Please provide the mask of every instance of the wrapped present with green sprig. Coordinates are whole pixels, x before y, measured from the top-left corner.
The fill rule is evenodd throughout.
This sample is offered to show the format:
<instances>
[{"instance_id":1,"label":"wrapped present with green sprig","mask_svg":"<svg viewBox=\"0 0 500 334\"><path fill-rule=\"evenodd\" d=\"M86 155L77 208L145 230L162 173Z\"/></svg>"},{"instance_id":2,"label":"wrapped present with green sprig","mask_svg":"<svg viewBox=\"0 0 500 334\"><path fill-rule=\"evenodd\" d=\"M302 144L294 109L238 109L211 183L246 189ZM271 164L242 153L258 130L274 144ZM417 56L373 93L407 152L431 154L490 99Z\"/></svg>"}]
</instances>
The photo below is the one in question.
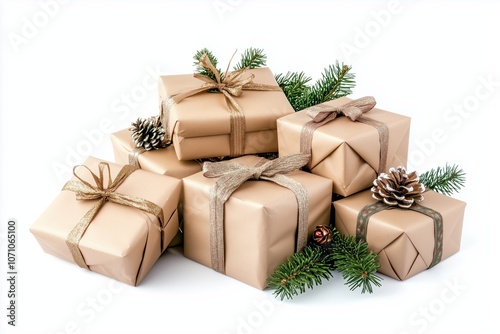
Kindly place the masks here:
<instances>
[{"instance_id":1,"label":"wrapped present with green sprig","mask_svg":"<svg viewBox=\"0 0 500 334\"><path fill-rule=\"evenodd\" d=\"M266 63L267 58L262 49L250 48L242 53L240 61L231 69L230 61L225 71L220 70L218 60L210 50L203 49L195 53L195 74L164 75L159 78L160 113L167 139L174 147L179 160L188 160L226 156L235 157L243 155L278 151L277 140L276 119L294 112L293 108Z\"/></svg>"}]
</instances>

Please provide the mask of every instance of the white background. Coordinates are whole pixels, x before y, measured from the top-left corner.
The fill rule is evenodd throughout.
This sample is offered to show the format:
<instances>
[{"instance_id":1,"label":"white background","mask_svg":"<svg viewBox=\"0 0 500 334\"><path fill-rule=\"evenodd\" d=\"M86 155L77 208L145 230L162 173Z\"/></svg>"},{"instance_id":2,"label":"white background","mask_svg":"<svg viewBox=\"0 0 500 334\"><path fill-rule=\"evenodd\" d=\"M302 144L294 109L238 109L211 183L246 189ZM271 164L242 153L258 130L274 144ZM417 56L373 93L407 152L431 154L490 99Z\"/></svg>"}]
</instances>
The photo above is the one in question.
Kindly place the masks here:
<instances>
[{"instance_id":1,"label":"white background","mask_svg":"<svg viewBox=\"0 0 500 334\"><path fill-rule=\"evenodd\" d=\"M217 1L41 1L0 1L0 43L1 247L0 332L5 333L283 333L491 333L497 326L499 292L497 286L498 257L498 172L494 160L498 152L498 107L500 100L500 75L498 43L500 3L492 1L286 1L225 0ZM139 287L126 286L43 253L28 229L61 188L68 176L68 166L81 162L89 154L112 161L113 157L108 133L128 127L134 119L157 114L156 75L191 73L194 52L204 47L211 49L224 67L234 51L254 47L264 48L272 72L303 71L317 80L322 70L336 60L352 65L357 84L352 97L374 95L380 108L411 116L410 168L422 172L446 163L457 164L467 172L467 186L455 197L467 202L461 251L437 266L402 283L386 277L372 295L349 291L337 272L334 279L290 301L282 302L274 298L271 291L259 291L184 258L181 252L168 250ZM6 224L11 217L18 221L18 244L17 327L7 326L6 247Z\"/></svg>"}]
</instances>

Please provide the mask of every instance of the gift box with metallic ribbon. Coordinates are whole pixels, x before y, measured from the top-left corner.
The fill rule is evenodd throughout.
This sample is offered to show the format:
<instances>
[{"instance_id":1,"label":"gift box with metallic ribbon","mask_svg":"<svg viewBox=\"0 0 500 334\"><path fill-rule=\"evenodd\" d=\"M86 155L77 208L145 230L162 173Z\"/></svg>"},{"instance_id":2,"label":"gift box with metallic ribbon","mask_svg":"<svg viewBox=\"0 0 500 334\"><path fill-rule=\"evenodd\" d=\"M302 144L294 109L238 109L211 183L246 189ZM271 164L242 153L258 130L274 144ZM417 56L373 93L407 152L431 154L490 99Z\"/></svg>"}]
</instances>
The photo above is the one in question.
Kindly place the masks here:
<instances>
[{"instance_id":1,"label":"gift box with metallic ribbon","mask_svg":"<svg viewBox=\"0 0 500 334\"><path fill-rule=\"evenodd\" d=\"M74 167L74 176L66 183L61 191L29 229L46 253L77 264L81 267L134 286L141 282L178 231L178 220L177 207L182 184L180 179L154 173L135 168L129 165L120 165L89 157L83 165Z\"/></svg>"},{"instance_id":2,"label":"gift box with metallic ribbon","mask_svg":"<svg viewBox=\"0 0 500 334\"><path fill-rule=\"evenodd\" d=\"M311 155L306 168L315 174L330 178L333 182L332 192L345 197L368 188L375 177L382 172L386 172L386 166L406 165L407 161L410 125L410 118L405 116L379 109L374 107L376 103L374 97L365 97L354 100L347 97L343 97L338 99L323 103L283 117L277 120L279 155L285 155L301 152Z\"/></svg>"},{"instance_id":3,"label":"gift box with metallic ribbon","mask_svg":"<svg viewBox=\"0 0 500 334\"><path fill-rule=\"evenodd\" d=\"M302 250L317 224L328 224L330 215L331 198L331 180L299 170L307 161L307 155L297 154L270 160L253 156L245 156L227 161L212 163L204 163L204 171L183 179L184 205L184 253L186 257L256 288L265 290L267 277L294 252Z\"/></svg>"},{"instance_id":4,"label":"gift box with metallic ribbon","mask_svg":"<svg viewBox=\"0 0 500 334\"><path fill-rule=\"evenodd\" d=\"M466 203L448 196L429 190L423 193L423 200L403 208L395 206L388 206L383 201L378 201L372 197L372 190L367 190L334 202L335 212L335 225L340 234L356 236L357 240L363 240L367 242L370 250L379 255L380 266L379 272L398 280L405 280L423 271L436 265L441 261L458 252L460 248L463 223Z\"/></svg>"},{"instance_id":5,"label":"gift box with metallic ribbon","mask_svg":"<svg viewBox=\"0 0 500 334\"><path fill-rule=\"evenodd\" d=\"M217 73L215 81L199 74L173 75L162 75L159 80L159 91L162 122L180 160L187 160L225 156L237 156L278 151L276 127L276 119L294 112L293 108L277 83L270 68L242 69L220 75L206 56L199 60L203 66Z\"/></svg>"}]
</instances>

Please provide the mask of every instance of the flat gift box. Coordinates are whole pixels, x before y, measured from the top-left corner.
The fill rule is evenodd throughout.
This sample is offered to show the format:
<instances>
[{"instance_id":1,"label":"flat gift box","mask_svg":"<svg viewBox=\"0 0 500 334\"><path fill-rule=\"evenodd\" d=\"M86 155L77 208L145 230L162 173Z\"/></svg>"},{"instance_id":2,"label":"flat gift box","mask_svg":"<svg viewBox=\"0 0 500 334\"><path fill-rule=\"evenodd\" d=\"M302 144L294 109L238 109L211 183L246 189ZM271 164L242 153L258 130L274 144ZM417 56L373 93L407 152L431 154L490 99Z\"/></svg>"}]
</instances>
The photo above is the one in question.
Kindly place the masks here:
<instances>
[{"instance_id":1,"label":"flat gift box","mask_svg":"<svg viewBox=\"0 0 500 334\"><path fill-rule=\"evenodd\" d=\"M295 251L297 234L297 221L298 207L296 197L292 191L273 182L261 180L249 180L242 184L225 203L224 223L225 255L225 274L249 285L262 290L266 288L266 278ZM209 215L209 191L218 178L207 178L201 172L183 179L184 205L184 256L208 267L212 267L210 248ZM318 224L329 224L331 201L331 180L298 170L285 175L297 181L306 188L309 202L308 227L308 237ZM249 166L255 166L261 158L254 156L245 156L231 160Z\"/></svg>"},{"instance_id":2,"label":"flat gift box","mask_svg":"<svg viewBox=\"0 0 500 334\"><path fill-rule=\"evenodd\" d=\"M406 209L395 208L376 213L369 218L366 239L369 249L379 255L380 265L379 272L398 280L405 280L427 269L432 262L434 247L434 224L433 219L421 213ZM430 208L440 213L443 219L443 247L441 261L458 252L460 248L463 223L466 203L448 196L429 190L423 193L424 199L418 204ZM345 235L356 235L356 225L358 214L365 206L376 201L371 195L371 191L367 190L334 202L335 212L335 225L338 231Z\"/></svg>"},{"instance_id":3,"label":"flat gift box","mask_svg":"<svg viewBox=\"0 0 500 334\"><path fill-rule=\"evenodd\" d=\"M339 116L332 121L318 128L314 132L312 143L310 172L330 179L334 182L332 192L345 197L369 188L377 175L380 159L380 152L379 133L375 127L351 120L344 116ZM385 123L389 129L388 150L386 166L406 166L408 153L410 122L409 117L390 112L378 108L374 108L363 115L369 118ZM287 155L300 152L300 137L304 125L313 119L307 115L306 109L283 117L277 120L279 155ZM345 97L344 97L321 104L334 107L338 107L354 100Z\"/></svg>"},{"instance_id":4,"label":"flat gift box","mask_svg":"<svg viewBox=\"0 0 500 334\"><path fill-rule=\"evenodd\" d=\"M131 173L116 190L116 193L128 195L147 200L159 206L163 212L164 219L161 231L156 224L157 220L155 215L142 211L137 208L115 203L109 200L104 203L81 238L79 248L87 265L91 271L110 277L127 284L135 286L141 282L178 231L178 220L177 207L182 185L181 180L175 178L138 169ZM66 242L69 234L86 213L96 204L97 200L77 200L75 191L62 190L29 229L45 252L70 262L75 262ZM90 156L83 164L98 176L98 164L103 161ZM78 167L77 174L90 184L95 185L90 173L82 167ZM112 180L124 166L115 163L109 163ZM163 234L163 249L161 249L161 240ZM78 181L75 176L69 181ZM105 176L107 186L107 172Z\"/></svg>"},{"instance_id":5,"label":"flat gift box","mask_svg":"<svg viewBox=\"0 0 500 334\"><path fill-rule=\"evenodd\" d=\"M218 92L203 92L186 98L170 107L168 121L167 133L173 134L171 138L179 160L188 160L224 156L229 156L231 152L230 145L230 114L223 94ZM282 91L261 91L243 90L241 95L233 98L242 109L245 119L245 148L243 154L254 154L278 151L276 127L276 119L295 111ZM168 75L160 76L159 85L160 105L165 109L165 101L169 96L188 91L202 86L204 82L196 78L191 74L183 75ZM278 86L273 74L269 68L248 69L248 74L255 74L254 83Z\"/></svg>"}]
</instances>

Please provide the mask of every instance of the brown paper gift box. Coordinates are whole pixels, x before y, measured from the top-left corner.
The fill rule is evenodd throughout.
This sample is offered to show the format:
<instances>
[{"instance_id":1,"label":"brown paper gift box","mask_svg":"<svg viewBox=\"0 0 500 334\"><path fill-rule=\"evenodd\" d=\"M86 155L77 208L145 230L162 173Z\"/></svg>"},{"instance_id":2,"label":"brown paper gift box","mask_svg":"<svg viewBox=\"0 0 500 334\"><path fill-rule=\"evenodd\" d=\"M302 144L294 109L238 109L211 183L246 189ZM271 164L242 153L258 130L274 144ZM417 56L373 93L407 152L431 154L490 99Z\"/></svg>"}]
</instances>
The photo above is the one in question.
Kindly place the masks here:
<instances>
[{"instance_id":1,"label":"brown paper gift box","mask_svg":"<svg viewBox=\"0 0 500 334\"><path fill-rule=\"evenodd\" d=\"M244 183L230 197L225 204L224 223L225 247L225 271L226 275L262 290L266 288L266 280L270 274L294 252L296 243L297 223L297 202L293 192L270 181L252 180ZM184 256L211 268L209 225L209 188L215 184L217 178L205 178L201 172L183 179L184 205ZM311 235L316 225L328 224L330 215L331 180L301 171L295 171L285 175L299 182L307 189L309 201L308 234ZM255 156L244 156L233 160L246 165L253 166L260 160Z\"/></svg>"},{"instance_id":2,"label":"brown paper gift box","mask_svg":"<svg viewBox=\"0 0 500 334\"><path fill-rule=\"evenodd\" d=\"M150 270L164 250L161 249L161 232L163 234L165 248L178 231L177 205L181 190L181 180L168 176L160 175L139 169L135 171L117 188L116 192L149 200L162 208L164 216L163 230L160 232L154 223L157 219L154 215L146 213L138 209L107 201L101 208L90 224L79 243L79 247L90 270L134 286L138 285ZM62 190L29 229L45 252L71 262L75 262L65 242L69 233L79 221L95 204L97 200L77 200L75 191ZM90 157L83 163L96 174L100 160ZM123 166L109 162L113 179ZM89 173L81 173L85 180L93 185L93 181ZM74 176L71 180L77 180Z\"/></svg>"},{"instance_id":3,"label":"brown paper gift box","mask_svg":"<svg viewBox=\"0 0 500 334\"><path fill-rule=\"evenodd\" d=\"M333 181L333 192L345 197L370 187L377 174L379 163L380 148L378 131L372 126L358 122L353 122L346 117L341 116L315 130L312 143L311 172L315 174L329 178ZM363 115L385 123L389 130L389 141L387 162L386 166L406 166L408 151L410 124L409 117L390 112L378 108L374 108ZM277 120L279 152L280 156L300 152L300 137L302 129L311 119L304 110L283 117ZM343 105L353 100L347 97L344 97L323 103L335 107Z\"/></svg>"},{"instance_id":4,"label":"brown paper gift box","mask_svg":"<svg viewBox=\"0 0 500 334\"><path fill-rule=\"evenodd\" d=\"M140 168L149 171L174 177L179 179L199 172L202 168L202 164L193 160L181 161L177 158L174 147L171 145L163 149L146 151L140 154L137 158ZM113 150L116 164L129 164L129 154L134 151L135 147L131 137L131 133L128 129L124 129L111 134L110 136L112 143ZM174 247L182 244L182 234L180 230L169 245L169 247ZM182 226L182 205L179 208L179 217ZM183 202L181 197L180 202Z\"/></svg>"},{"instance_id":5,"label":"brown paper gift box","mask_svg":"<svg viewBox=\"0 0 500 334\"><path fill-rule=\"evenodd\" d=\"M230 143L229 139L230 127L230 118L227 105L224 96L220 93L203 92L184 99L178 103L172 105L169 112L168 133L173 134L172 139L176 154L180 160L187 160L230 155ZM258 91L244 90L240 96L234 98L241 108L245 116L246 129L244 154L252 154L278 151L276 128L276 120L280 117L294 112L293 108L282 91ZM164 102L167 97L174 94L182 93L201 86L204 82L189 74L184 75L166 75L160 77L159 86L160 102L165 109ZM273 74L268 67L248 70L248 73L255 74L254 83L278 86Z\"/></svg>"},{"instance_id":6,"label":"brown paper gift box","mask_svg":"<svg viewBox=\"0 0 500 334\"><path fill-rule=\"evenodd\" d=\"M156 150L146 151L138 155L138 161L141 169L153 172L158 174L162 174L174 177L179 179L199 172L202 168L201 164L193 160L185 161L180 161L177 157L173 146L169 146L165 148ZM129 164L129 154L134 151L135 147L131 137L131 133L128 129L124 129L111 134L110 136L112 143L113 150L116 164Z\"/></svg>"},{"instance_id":7,"label":"brown paper gift box","mask_svg":"<svg viewBox=\"0 0 500 334\"><path fill-rule=\"evenodd\" d=\"M427 269L433 259L434 241L434 224L431 218L423 214L411 210L397 209L392 209L379 212L370 217L367 229L367 242L370 250L378 254L381 266L379 272L398 280L405 280ZM466 203L448 196L429 190L424 193L424 200L418 203L440 213L443 218L443 251L441 261L458 252L460 248L463 222ZM345 235L356 235L356 223L358 214L365 205L377 201L371 197L371 191L367 190L334 202L335 210L335 225L339 232Z\"/></svg>"}]
</instances>

